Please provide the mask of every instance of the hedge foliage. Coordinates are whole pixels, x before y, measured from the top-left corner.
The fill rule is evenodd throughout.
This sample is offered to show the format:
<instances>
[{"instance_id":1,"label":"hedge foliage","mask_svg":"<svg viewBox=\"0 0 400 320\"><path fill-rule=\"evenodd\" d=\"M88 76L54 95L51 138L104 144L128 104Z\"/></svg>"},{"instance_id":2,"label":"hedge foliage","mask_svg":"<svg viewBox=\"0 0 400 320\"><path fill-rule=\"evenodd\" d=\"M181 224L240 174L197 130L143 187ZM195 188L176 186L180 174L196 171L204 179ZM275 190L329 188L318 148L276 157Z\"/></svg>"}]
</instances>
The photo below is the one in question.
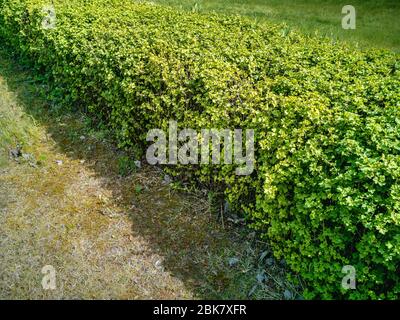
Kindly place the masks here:
<instances>
[{"instance_id":1,"label":"hedge foliage","mask_svg":"<svg viewBox=\"0 0 400 320\"><path fill-rule=\"evenodd\" d=\"M280 25L258 24L244 18L182 12L149 4L118 0L55 0L57 18L55 29L42 29L43 7L50 2L39 0L0 0L0 37L30 61L51 86L51 98L68 106L74 105L85 110L114 129L121 147L145 147L146 131L155 128L167 129L169 119L175 119L184 128L254 128L256 132L256 171L249 177L236 177L233 166L193 166L185 171L198 179L222 186L228 200L247 215L253 226L261 231L271 244L276 256L284 258L293 271L301 275L307 285L306 298L397 299L400 294L400 55L381 51L358 51L326 39L305 37L290 31ZM357 290L341 289L343 265L352 265L356 268Z\"/></svg>"}]
</instances>

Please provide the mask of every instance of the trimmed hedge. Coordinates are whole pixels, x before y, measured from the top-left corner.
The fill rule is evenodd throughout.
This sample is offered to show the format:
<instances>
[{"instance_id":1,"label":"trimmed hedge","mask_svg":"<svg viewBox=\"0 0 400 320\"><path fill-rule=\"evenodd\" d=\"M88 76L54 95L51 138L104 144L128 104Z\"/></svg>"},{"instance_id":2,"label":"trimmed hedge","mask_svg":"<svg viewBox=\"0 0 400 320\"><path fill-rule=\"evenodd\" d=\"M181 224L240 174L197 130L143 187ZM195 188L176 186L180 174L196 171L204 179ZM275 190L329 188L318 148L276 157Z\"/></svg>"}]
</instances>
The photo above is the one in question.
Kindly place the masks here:
<instances>
[{"instance_id":1,"label":"trimmed hedge","mask_svg":"<svg viewBox=\"0 0 400 320\"><path fill-rule=\"evenodd\" d=\"M400 55L382 51L359 51L325 39L305 37L289 31L283 26L256 23L244 18L189 13L152 5L119 0L81 0L55 1L57 28L49 30L41 28L42 8L48 2L40 0L0 0L0 37L29 60L51 85L51 98L59 103L83 109L113 128L121 147L146 147L146 133L153 128L167 129L169 120L174 119L184 128L254 128L256 132L256 170L251 176L239 177L234 174L234 167L229 165L185 167L185 174L224 189L227 199L247 216L254 227L261 231L271 244L276 256L284 258L292 270L302 276L307 287L306 298L398 299L400 294ZM353 265L356 269L357 289L345 291L341 286L343 265Z\"/></svg>"}]
</instances>

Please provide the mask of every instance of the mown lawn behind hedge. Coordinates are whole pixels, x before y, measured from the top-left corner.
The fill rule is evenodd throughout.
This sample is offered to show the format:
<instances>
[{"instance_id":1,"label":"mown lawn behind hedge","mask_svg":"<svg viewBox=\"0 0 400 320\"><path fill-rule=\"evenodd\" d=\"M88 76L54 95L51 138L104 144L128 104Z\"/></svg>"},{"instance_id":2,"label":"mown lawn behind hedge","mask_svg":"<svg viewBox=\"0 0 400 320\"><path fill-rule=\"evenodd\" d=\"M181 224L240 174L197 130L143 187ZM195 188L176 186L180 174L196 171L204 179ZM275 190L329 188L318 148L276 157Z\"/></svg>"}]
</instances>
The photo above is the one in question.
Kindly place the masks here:
<instances>
[{"instance_id":1,"label":"mown lawn behind hedge","mask_svg":"<svg viewBox=\"0 0 400 320\"><path fill-rule=\"evenodd\" d=\"M250 176L236 177L233 165L176 167L174 171L184 170L185 175L224 190L226 199L249 219L251 225L261 231L271 244L277 257L283 257L294 272L300 273L308 288L304 295L308 298L381 298L394 299L399 297L400 223L400 63L398 54L373 50L361 52L326 39L306 37L289 31L280 25L257 24L245 18L189 13L153 5L117 0L86 0L54 1L57 15L56 29L42 29L44 0L0 0L0 36L35 67L50 86L50 99L67 107L81 108L113 129L121 147L145 150L147 131L156 127L167 130L169 119L177 120L180 128L239 128L256 130L256 171ZM357 272L357 290L341 289L342 268L345 264L354 266Z\"/></svg>"},{"instance_id":2,"label":"mown lawn behind hedge","mask_svg":"<svg viewBox=\"0 0 400 320\"><path fill-rule=\"evenodd\" d=\"M288 27L310 35L321 34L335 40L345 41L349 44L365 48L386 48L400 53L400 25L399 21L400 11L400 2L396 0L353 0L347 3L340 0L267 0L153 0L155 3L197 12L215 12L227 14L236 14L250 17L259 22L267 21L277 23L286 23ZM346 5L352 5L356 12L356 29L343 29L341 23L344 16L341 9Z\"/></svg>"}]
</instances>

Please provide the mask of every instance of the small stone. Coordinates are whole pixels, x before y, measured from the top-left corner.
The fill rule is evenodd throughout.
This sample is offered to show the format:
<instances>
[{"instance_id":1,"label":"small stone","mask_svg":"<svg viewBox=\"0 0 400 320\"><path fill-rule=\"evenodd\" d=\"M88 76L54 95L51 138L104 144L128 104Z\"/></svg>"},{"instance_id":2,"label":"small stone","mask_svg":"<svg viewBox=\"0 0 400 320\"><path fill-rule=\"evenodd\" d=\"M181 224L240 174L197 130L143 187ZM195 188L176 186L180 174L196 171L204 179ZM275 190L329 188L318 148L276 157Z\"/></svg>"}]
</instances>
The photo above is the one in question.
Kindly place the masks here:
<instances>
[{"instance_id":1,"label":"small stone","mask_svg":"<svg viewBox=\"0 0 400 320\"><path fill-rule=\"evenodd\" d=\"M61 166L63 163L63 161L61 160L56 160L55 163L56 161L57 165Z\"/></svg>"},{"instance_id":2,"label":"small stone","mask_svg":"<svg viewBox=\"0 0 400 320\"><path fill-rule=\"evenodd\" d=\"M252 232L248 234L247 237L249 239L254 239L256 237L256 233L254 232Z\"/></svg>"},{"instance_id":3,"label":"small stone","mask_svg":"<svg viewBox=\"0 0 400 320\"><path fill-rule=\"evenodd\" d=\"M171 177L169 175L165 175L163 181L164 184L170 184L172 181Z\"/></svg>"},{"instance_id":4,"label":"small stone","mask_svg":"<svg viewBox=\"0 0 400 320\"><path fill-rule=\"evenodd\" d=\"M292 293L290 293L292 292L286 289L283 294L285 299L287 300L291 300L293 297Z\"/></svg>"},{"instance_id":5,"label":"small stone","mask_svg":"<svg viewBox=\"0 0 400 320\"><path fill-rule=\"evenodd\" d=\"M160 270L163 269L162 262L159 260L158 259L155 263L155 267Z\"/></svg>"},{"instance_id":6,"label":"small stone","mask_svg":"<svg viewBox=\"0 0 400 320\"><path fill-rule=\"evenodd\" d=\"M31 162L30 160L29 165L34 168L38 168L37 164L35 162Z\"/></svg>"},{"instance_id":7,"label":"small stone","mask_svg":"<svg viewBox=\"0 0 400 320\"><path fill-rule=\"evenodd\" d=\"M267 258L265 262L266 262L267 266L271 266L274 265L275 261L274 258Z\"/></svg>"},{"instance_id":8,"label":"small stone","mask_svg":"<svg viewBox=\"0 0 400 320\"><path fill-rule=\"evenodd\" d=\"M264 272L261 272L257 274L256 278L258 283L262 283L266 280L266 276Z\"/></svg>"},{"instance_id":9,"label":"small stone","mask_svg":"<svg viewBox=\"0 0 400 320\"><path fill-rule=\"evenodd\" d=\"M33 159L33 158L32 154L26 153L22 153L22 155L23 159L28 161Z\"/></svg>"},{"instance_id":10,"label":"small stone","mask_svg":"<svg viewBox=\"0 0 400 320\"><path fill-rule=\"evenodd\" d=\"M16 145L18 146L14 149L12 149L9 151L10 157L15 159L22 156L21 148L20 145Z\"/></svg>"},{"instance_id":11,"label":"small stone","mask_svg":"<svg viewBox=\"0 0 400 320\"><path fill-rule=\"evenodd\" d=\"M232 267L236 265L240 260L236 257L233 257L229 259L228 262L229 266Z\"/></svg>"}]
</instances>

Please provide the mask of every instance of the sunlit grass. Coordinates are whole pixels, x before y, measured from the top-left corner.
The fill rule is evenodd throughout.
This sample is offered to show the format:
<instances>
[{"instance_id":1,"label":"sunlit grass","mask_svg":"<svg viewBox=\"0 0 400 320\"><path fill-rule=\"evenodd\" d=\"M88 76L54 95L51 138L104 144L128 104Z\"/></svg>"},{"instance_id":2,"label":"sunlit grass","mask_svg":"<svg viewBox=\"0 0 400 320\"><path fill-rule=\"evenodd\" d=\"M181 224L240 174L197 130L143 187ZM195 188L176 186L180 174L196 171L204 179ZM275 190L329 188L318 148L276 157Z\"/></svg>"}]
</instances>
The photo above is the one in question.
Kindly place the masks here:
<instances>
[{"instance_id":1,"label":"sunlit grass","mask_svg":"<svg viewBox=\"0 0 400 320\"><path fill-rule=\"evenodd\" d=\"M316 0L298 0L294 1L286 0L153 0L152 2L178 7L187 10L193 10L201 12L215 11L221 13L245 15L261 21L269 21L277 23L285 23L290 27L307 34L317 34L341 40L367 48L371 47L388 49L400 52L400 1L394 0L382 0L378 1L366 0L341 1L337 0L320 1ZM341 25L342 13L342 6L350 4L356 8L357 21L356 30L344 30Z\"/></svg>"},{"instance_id":2,"label":"sunlit grass","mask_svg":"<svg viewBox=\"0 0 400 320\"><path fill-rule=\"evenodd\" d=\"M30 152L33 150L33 146L38 143L40 131L32 117L22 111L20 106L19 106L14 94L8 90L8 87L5 79L0 74L0 167L6 166L9 154L9 150L15 148L17 144L23 146L25 151Z\"/></svg>"}]
</instances>

